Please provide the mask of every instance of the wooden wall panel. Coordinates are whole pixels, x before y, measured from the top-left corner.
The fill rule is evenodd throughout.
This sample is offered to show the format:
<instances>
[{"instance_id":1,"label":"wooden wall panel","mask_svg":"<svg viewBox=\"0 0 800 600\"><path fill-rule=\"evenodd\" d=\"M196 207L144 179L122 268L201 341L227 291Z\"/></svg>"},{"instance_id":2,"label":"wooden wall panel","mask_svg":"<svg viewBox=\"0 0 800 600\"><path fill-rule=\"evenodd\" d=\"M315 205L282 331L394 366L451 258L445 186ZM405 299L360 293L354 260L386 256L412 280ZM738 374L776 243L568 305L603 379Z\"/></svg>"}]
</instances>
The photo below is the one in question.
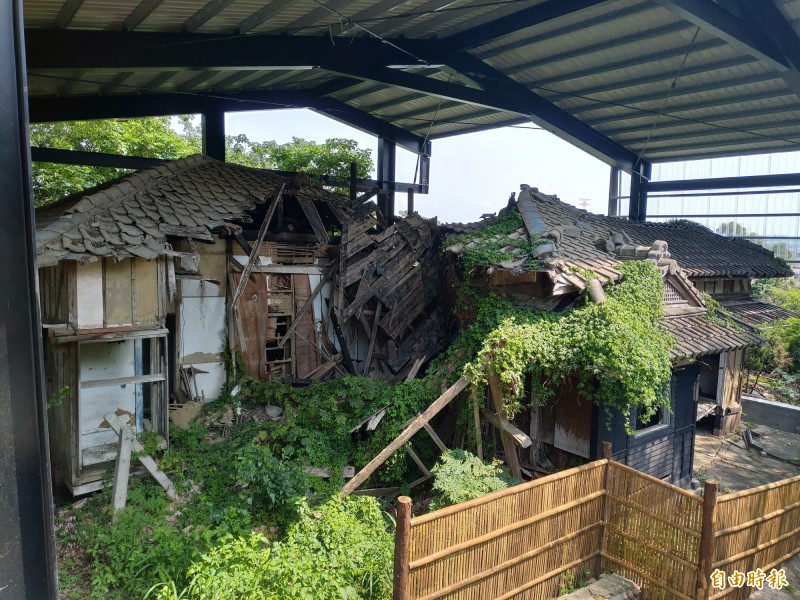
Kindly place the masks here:
<instances>
[{"instance_id":1,"label":"wooden wall panel","mask_svg":"<svg viewBox=\"0 0 800 600\"><path fill-rule=\"evenodd\" d=\"M104 282L105 326L109 327L118 326L131 326L133 322L133 291L132 270L133 260L125 259L117 263L112 259L104 259Z\"/></svg>"},{"instance_id":2,"label":"wooden wall panel","mask_svg":"<svg viewBox=\"0 0 800 600\"><path fill-rule=\"evenodd\" d=\"M157 326L163 318L159 300L161 296L160 292L161 282L159 278L159 266L157 261L148 261L137 257L134 261L135 289L134 305L135 311L134 323L138 325L150 325Z\"/></svg>"},{"instance_id":3,"label":"wooden wall panel","mask_svg":"<svg viewBox=\"0 0 800 600\"><path fill-rule=\"evenodd\" d=\"M103 262L97 261L76 265L76 301L77 325L79 329L87 329L102 328L104 324Z\"/></svg>"},{"instance_id":4,"label":"wooden wall panel","mask_svg":"<svg viewBox=\"0 0 800 600\"><path fill-rule=\"evenodd\" d=\"M265 376L264 364L266 359L265 350L269 325L266 275L261 273L253 273L248 281L238 302L237 309L240 326L239 330L244 343L242 344L237 336L237 343L248 371L253 377L264 380ZM241 275L236 272L233 276L233 284L237 286Z\"/></svg>"}]
</instances>

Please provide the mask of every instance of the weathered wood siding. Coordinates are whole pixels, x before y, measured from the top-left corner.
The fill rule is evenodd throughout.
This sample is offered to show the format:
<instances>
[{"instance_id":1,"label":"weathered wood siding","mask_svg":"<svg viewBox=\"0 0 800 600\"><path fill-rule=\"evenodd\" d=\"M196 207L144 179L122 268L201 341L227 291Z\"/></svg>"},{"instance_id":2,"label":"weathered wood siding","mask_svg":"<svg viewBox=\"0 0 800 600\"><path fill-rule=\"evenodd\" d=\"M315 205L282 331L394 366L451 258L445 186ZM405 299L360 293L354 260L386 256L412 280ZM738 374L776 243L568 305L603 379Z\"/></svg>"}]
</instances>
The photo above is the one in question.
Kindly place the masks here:
<instances>
[{"instance_id":1,"label":"weathered wood siding","mask_svg":"<svg viewBox=\"0 0 800 600\"><path fill-rule=\"evenodd\" d=\"M162 327L166 316L165 299L164 259L149 261L139 258L117 261L107 258L97 261L74 265L74 308L70 320L79 331L127 327Z\"/></svg>"},{"instance_id":2,"label":"weathered wood siding","mask_svg":"<svg viewBox=\"0 0 800 600\"><path fill-rule=\"evenodd\" d=\"M601 441L612 441L614 459L645 473L674 484L684 484L689 481L692 472L696 413L695 384L699 371L699 364L695 364L674 368L670 386L671 412L668 425L638 432L633 437L626 434L624 417L618 411L607 421L603 412L599 410L598 429L593 442L593 458L599 456Z\"/></svg>"}]
</instances>

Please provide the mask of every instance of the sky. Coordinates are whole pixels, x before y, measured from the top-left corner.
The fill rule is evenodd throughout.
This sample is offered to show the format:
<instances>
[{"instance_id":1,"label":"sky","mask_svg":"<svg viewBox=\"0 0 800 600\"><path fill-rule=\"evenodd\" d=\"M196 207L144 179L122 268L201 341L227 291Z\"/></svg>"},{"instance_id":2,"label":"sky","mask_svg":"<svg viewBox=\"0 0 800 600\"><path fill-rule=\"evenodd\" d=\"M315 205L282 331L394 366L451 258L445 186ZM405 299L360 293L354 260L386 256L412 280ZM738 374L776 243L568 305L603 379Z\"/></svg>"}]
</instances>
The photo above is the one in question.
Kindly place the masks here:
<instances>
[{"instance_id":1,"label":"sky","mask_svg":"<svg viewBox=\"0 0 800 600\"><path fill-rule=\"evenodd\" d=\"M550 133L539 129L507 127L488 131L433 140L429 195L415 195L415 209L425 217L438 217L440 222L467 222L479 220L482 214L495 212L504 207L511 193L518 191L521 184L527 184L549 194L555 194L564 201L596 213L605 214L607 210L610 167ZM282 144L296 137L322 142L329 138L341 137L355 139L361 148L370 148L374 162L377 154L377 138L306 109L277 110L231 113L226 114L226 134L231 135L246 134L251 141L274 140ZM398 148L396 173L397 181L411 182L414 178L416 155ZM400 192L396 197L396 210L406 210L406 195Z\"/></svg>"}]
</instances>

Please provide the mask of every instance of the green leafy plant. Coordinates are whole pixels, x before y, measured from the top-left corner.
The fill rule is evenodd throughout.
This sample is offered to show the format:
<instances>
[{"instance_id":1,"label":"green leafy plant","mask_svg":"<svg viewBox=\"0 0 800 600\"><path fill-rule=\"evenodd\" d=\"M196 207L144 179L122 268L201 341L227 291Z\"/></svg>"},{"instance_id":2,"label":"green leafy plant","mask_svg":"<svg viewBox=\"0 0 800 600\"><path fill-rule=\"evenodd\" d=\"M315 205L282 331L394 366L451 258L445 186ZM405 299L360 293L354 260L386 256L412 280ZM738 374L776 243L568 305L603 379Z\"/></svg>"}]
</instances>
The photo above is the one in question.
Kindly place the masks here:
<instances>
[{"instance_id":1,"label":"green leafy plant","mask_svg":"<svg viewBox=\"0 0 800 600\"><path fill-rule=\"evenodd\" d=\"M284 509L292 505L295 498L303 496L307 493L309 485L308 478L301 468L294 463L281 460L273 455L267 447L254 444L249 444L240 451L235 464L235 484L242 493L249 505L257 503L269 510Z\"/></svg>"},{"instance_id":2,"label":"green leafy plant","mask_svg":"<svg viewBox=\"0 0 800 600\"><path fill-rule=\"evenodd\" d=\"M518 482L512 478L499 462L485 463L479 458L463 450L455 449L442 453L441 462L434 466L431 471L434 475L433 491L438 495L430 505L431 510L435 510L482 496L486 494L506 488Z\"/></svg>"},{"instance_id":3,"label":"green leafy plant","mask_svg":"<svg viewBox=\"0 0 800 600\"><path fill-rule=\"evenodd\" d=\"M47 400L47 411L54 407L61 406L65 399L69 397L70 390L69 386L64 386L51 394L50 395Z\"/></svg>"}]
</instances>

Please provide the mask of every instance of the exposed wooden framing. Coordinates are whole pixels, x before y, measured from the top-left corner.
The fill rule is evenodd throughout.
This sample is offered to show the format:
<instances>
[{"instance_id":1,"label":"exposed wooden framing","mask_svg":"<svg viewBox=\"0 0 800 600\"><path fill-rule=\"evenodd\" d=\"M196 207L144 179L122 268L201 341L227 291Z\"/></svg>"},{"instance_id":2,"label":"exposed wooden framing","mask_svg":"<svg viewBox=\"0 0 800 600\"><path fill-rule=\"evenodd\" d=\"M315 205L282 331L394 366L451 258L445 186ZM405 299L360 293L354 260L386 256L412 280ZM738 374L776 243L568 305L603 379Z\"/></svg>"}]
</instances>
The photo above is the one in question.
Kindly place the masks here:
<instances>
[{"instance_id":1,"label":"exposed wooden framing","mask_svg":"<svg viewBox=\"0 0 800 600\"><path fill-rule=\"evenodd\" d=\"M330 240L323 222L312 200L302 194L297 196L297 200L301 208L305 214L317 238L321 244L328 244Z\"/></svg>"},{"instance_id":2,"label":"exposed wooden framing","mask_svg":"<svg viewBox=\"0 0 800 600\"><path fill-rule=\"evenodd\" d=\"M512 476L521 480L521 470L513 437L507 433L504 429L500 428L500 433L506 459ZM495 411L501 415L503 411L502 393L499 379L496 373L492 370L490 370L488 378L490 393Z\"/></svg>"},{"instance_id":3,"label":"exposed wooden framing","mask_svg":"<svg viewBox=\"0 0 800 600\"><path fill-rule=\"evenodd\" d=\"M419 370L424 363L428 356L422 356L415 361L406 377L405 381L408 382L412 381L416 376ZM376 321L377 323L377 316Z\"/></svg>"},{"instance_id":4,"label":"exposed wooden framing","mask_svg":"<svg viewBox=\"0 0 800 600\"><path fill-rule=\"evenodd\" d=\"M430 424L426 423L423 427L428 434L441 451L442 452L447 452L448 448Z\"/></svg>"},{"instance_id":5,"label":"exposed wooden framing","mask_svg":"<svg viewBox=\"0 0 800 600\"><path fill-rule=\"evenodd\" d=\"M350 494L399 449L463 390L469 385L469 381L462 377L438 398L420 415L413 420L398 437L394 440L374 458L345 485L341 493L343 497Z\"/></svg>"},{"instance_id":6,"label":"exposed wooden framing","mask_svg":"<svg viewBox=\"0 0 800 600\"><path fill-rule=\"evenodd\" d=\"M235 308L249 278L253 266L260 262L259 254L260 248L267 230L277 207L282 201L285 185L283 183L275 199L269 208L267 213L261 225L256 242L245 266L231 302L231 308Z\"/></svg>"},{"instance_id":7,"label":"exposed wooden framing","mask_svg":"<svg viewBox=\"0 0 800 600\"><path fill-rule=\"evenodd\" d=\"M375 316L371 333L369 345L364 367L363 374L368 375L377 337L378 325L382 309L382 303L378 301L375 313Z\"/></svg>"},{"instance_id":8,"label":"exposed wooden framing","mask_svg":"<svg viewBox=\"0 0 800 600\"><path fill-rule=\"evenodd\" d=\"M294 318L284 337L280 341L277 346L278 350L282 348L290 337L299 323L301 318L306 312L312 304L323 288L325 284L332 276L337 267L336 263L334 263L316 286L309 297L295 314Z\"/></svg>"},{"instance_id":9,"label":"exposed wooden framing","mask_svg":"<svg viewBox=\"0 0 800 600\"><path fill-rule=\"evenodd\" d=\"M333 305L331 305L329 314L331 323L333 325L334 331L340 346L340 350L348 373L355 375L356 373L344 334L342 330L334 309Z\"/></svg>"},{"instance_id":10,"label":"exposed wooden framing","mask_svg":"<svg viewBox=\"0 0 800 600\"><path fill-rule=\"evenodd\" d=\"M405 451L417 466L420 470L423 475L427 476L431 476L430 470L426 467L422 461L416 453L411 447L408 442L405 447Z\"/></svg>"}]
</instances>

